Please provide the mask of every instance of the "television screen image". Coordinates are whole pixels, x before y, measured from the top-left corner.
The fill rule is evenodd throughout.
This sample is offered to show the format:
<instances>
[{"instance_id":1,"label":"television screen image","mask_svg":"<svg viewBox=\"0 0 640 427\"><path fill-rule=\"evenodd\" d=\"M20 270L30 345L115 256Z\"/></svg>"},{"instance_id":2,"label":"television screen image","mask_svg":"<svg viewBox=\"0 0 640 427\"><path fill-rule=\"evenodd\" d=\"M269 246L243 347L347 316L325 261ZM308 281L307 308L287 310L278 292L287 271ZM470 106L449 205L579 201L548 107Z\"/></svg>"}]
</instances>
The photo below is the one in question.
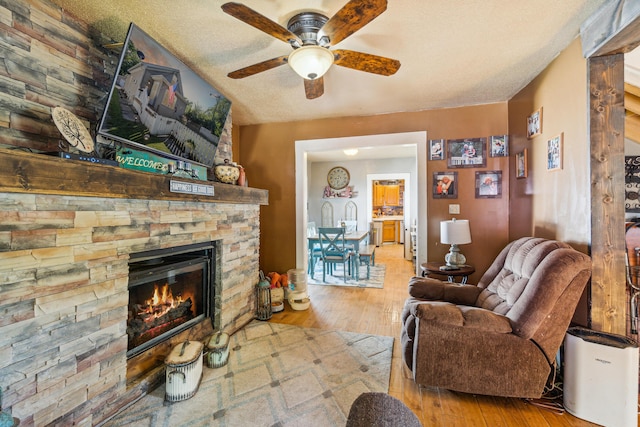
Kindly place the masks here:
<instances>
[{"instance_id":1,"label":"television screen image","mask_svg":"<svg viewBox=\"0 0 640 427\"><path fill-rule=\"evenodd\" d=\"M121 55L105 110L98 128L98 134L109 144L113 141L119 142L118 150L128 147L145 150L168 158L181 159L213 167L215 155L231 106L230 101L160 44L131 22Z\"/></svg>"}]
</instances>

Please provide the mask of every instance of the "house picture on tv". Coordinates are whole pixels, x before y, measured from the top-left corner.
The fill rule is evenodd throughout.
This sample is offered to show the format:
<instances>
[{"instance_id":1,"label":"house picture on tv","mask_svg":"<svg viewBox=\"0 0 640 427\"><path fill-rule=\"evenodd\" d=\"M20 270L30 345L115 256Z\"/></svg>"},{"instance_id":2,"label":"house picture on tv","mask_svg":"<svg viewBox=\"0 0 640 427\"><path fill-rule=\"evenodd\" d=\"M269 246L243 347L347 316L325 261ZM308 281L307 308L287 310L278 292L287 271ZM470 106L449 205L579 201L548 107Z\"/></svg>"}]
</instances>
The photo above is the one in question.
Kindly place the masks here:
<instances>
[{"instance_id":1,"label":"house picture on tv","mask_svg":"<svg viewBox=\"0 0 640 427\"><path fill-rule=\"evenodd\" d=\"M232 103L167 50L135 25L131 24L120 58L113 84L98 132L105 137L131 144L136 148L142 146L147 150L200 163L210 167L214 165L214 159L220 138Z\"/></svg>"}]
</instances>

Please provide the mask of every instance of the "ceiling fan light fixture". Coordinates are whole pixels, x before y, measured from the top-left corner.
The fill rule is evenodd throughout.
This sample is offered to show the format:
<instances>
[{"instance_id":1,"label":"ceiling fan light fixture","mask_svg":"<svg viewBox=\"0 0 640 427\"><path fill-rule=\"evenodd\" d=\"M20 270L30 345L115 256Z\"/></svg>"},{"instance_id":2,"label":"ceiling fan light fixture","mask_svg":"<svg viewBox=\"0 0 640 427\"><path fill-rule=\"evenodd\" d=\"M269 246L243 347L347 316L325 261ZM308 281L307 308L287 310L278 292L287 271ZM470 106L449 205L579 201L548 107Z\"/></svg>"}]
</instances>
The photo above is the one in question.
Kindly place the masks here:
<instances>
[{"instance_id":1,"label":"ceiling fan light fixture","mask_svg":"<svg viewBox=\"0 0 640 427\"><path fill-rule=\"evenodd\" d=\"M288 63L297 74L306 79L312 80L323 76L328 70L333 63L334 59L334 55L329 49L315 45L307 45L294 50L288 57Z\"/></svg>"}]
</instances>

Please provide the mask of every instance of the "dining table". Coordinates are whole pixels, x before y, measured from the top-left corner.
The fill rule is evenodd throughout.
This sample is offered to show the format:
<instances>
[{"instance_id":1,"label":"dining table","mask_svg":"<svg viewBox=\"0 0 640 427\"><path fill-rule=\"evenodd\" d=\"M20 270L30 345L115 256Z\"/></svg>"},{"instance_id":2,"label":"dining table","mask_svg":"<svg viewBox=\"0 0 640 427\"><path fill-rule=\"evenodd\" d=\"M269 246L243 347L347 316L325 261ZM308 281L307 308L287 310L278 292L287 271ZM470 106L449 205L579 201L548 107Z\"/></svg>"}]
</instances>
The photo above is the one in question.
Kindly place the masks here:
<instances>
[{"instance_id":1,"label":"dining table","mask_svg":"<svg viewBox=\"0 0 640 427\"><path fill-rule=\"evenodd\" d=\"M355 262L355 281L359 280L359 268L360 264L359 249L361 242L368 241L369 231L357 230L345 232L345 243L353 245L354 250ZM313 258L313 251L315 246L320 244L320 235L316 233L308 236L309 274L312 274L315 267L315 265L312 260Z\"/></svg>"}]
</instances>

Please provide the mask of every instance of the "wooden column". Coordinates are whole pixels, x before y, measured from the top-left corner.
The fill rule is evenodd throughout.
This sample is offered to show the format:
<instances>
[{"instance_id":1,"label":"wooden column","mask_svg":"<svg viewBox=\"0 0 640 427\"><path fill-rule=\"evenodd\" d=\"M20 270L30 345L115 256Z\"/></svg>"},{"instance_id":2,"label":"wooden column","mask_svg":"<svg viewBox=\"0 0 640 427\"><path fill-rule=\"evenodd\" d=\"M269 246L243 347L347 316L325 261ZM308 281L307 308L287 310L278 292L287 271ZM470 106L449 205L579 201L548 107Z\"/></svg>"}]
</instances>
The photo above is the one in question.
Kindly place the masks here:
<instances>
[{"instance_id":1,"label":"wooden column","mask_svg":"<svg viewBox=\"0 0 640 427\"><path fill-rule=\"evenodd\" d=\"M632 50L640 44L640 3L636 0L613 0L605 3L581 28L582 50L588 64L589 108L589 132L591 156L591 208L592 212L591 253L593 264L591 295L591 327L596 330L626 335L626 315L629 310L626 291L624 224L625 220L624 201L624 137L625 133L624 88L624 53Z\"/></svg>"},{"instance_id":2,"label":"wooden column","mask_svg":"<svg viewBox=\"0 0 640 427\"><path fill-rule=\"evenodd\" d=\"M588 62L589 107L589 124L591 152L591 195L592 227L591 254L593 261L591 292L591 327L596 330L624 335L626 331L626 286L624 224L624 185L624 58L622 54L590 58Z\"/></svg>"}]
</instances>

